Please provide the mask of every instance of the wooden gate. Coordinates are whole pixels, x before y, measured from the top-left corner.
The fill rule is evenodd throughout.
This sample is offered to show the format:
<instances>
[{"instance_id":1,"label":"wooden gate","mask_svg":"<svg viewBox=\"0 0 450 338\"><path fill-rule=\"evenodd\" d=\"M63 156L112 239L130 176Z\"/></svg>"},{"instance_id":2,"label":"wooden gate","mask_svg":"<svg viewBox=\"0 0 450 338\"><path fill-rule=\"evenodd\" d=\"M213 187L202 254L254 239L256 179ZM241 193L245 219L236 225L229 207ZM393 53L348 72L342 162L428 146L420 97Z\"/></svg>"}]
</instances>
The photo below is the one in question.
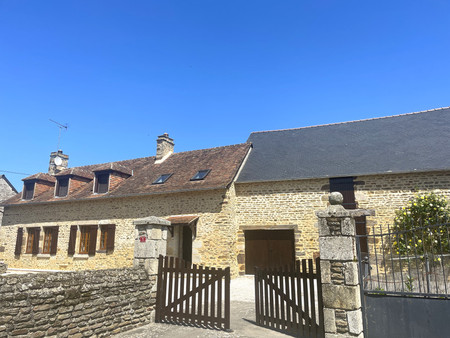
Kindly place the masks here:
<instances>
[{"instance_id":1,"label":"wooden gate","mask_svg":"<svg viewBox=\"0 0 450 338\"><path fill-rule=\"evenodd\" d=\"M193 265L191 263L178 258L170 257L160 255L158 269L156 310L155 321L187 325L192 325L217 329L230 330L230 268L223 269L219 269Z\"/></svg>"},{"instance_id":2,"label":"wooden gate","mask_svg":"<svg viewBox=\"0 0 450 338\"><path fill-rule=\"evenodd\" d=\"M287 266L283 268L265 269L255 268L255 293L256 321L259 325L287 332L300 337L324 337L324 326L323 307L320 274L320 262L318 257L316 260L316 269L314 272L313 259L296 261L295 265Z\"/></svg>"}]
</instances>

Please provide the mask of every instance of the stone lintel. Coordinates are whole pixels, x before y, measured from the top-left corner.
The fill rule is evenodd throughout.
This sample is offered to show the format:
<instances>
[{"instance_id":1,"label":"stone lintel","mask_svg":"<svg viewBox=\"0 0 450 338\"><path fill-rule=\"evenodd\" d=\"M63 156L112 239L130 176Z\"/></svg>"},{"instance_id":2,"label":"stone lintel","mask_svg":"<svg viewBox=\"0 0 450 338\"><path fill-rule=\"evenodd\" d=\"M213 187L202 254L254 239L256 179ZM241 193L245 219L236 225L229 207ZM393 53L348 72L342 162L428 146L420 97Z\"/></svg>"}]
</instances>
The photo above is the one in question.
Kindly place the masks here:
<instances>
[{"instance_id":1,"label":"stone lintel","mask_svg":"<svg viewBox=\"0 0 450 338\"><path fill-rule=\"evenodd\" d=\"M356 252L355 245L353 237L319 237L319 244L321 259L326 260L333 260L352 261L356 256Z\"/></svg>"},{"instance_id":2,"label":"stone lintel","mask_svg":"<svg viewBox=\"0 0 450 338\"><path fill-rule=\"evenodd\" d=\"M373 209L356 209L352 210L349 210L350 214L350 216L354 218L354 217L369 216L375 216L375 210Z\"/></svg>"},{"instance_id":3,"label":"stone lintel","mask_svg":"<svg viewBox=\"0 0 450 338\"><path fill-rule=\"evenodd\" d=\"M375 214L375 210L371 209L356 209L350 210L346 209L341 205L330 205L326 210L316 211L316 215L318 218L322 218L339 217L337 218L349 217L374 216Z\"/></svg>"},{"instance_id":4,"label":"stone lintel","mask_svg":"<svg viewBox=\"0 0 450 338\"><path fill-rule=\"evenodd\" d=\"M107 225L113 224L117 223L111 220L106 219L104 220L100 220L98 221L98 225Z\"/></svg>"},{"instance_id":5,"label":"stone lintel","mask_svg":"<svg viewBox=\"0 0 450 338\"><path fill-rule=\"evenodd\" d=\"M171 224L171 222L167 220L154 216L150 216L143 218L134 220L133 223L135 225L153 225L166 226L170 226Z\"/></svg>"},{"instance_id":6,"label":"stone lintel","mask_svg":"<svg viewBox=\"0 0 450 338\"><path fill-rule=\"evenodd\" d=\"M316 211L316 216L319 218L340 217L349 217L350 215L349 210L347 210L341 205L330 205L326 210Z\"/></svg>"}]
</instances>

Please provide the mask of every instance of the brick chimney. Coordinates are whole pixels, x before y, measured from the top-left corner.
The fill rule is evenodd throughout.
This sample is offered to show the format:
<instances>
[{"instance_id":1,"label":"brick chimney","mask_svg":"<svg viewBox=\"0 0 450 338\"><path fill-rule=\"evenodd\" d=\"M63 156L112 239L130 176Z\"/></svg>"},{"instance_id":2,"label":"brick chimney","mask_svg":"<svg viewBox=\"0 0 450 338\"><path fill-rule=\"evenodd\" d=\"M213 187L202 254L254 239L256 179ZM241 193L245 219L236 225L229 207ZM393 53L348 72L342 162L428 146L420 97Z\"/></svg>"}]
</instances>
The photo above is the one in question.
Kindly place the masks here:
<instances>
[{"instance_id":1,"label":"brick chimney","mask_svg":"<svg viewBox=\"0 0 450 338\"><path fill-rule=\"evenodd\" d=\"M173 153L174 149L174 144L173 139L171 139L167 133L163 133L165 134L158 136L157 143L156 159L155 163L160 163L162 162Z\"/></svg>"},{"instance_id":2,"label":"brick chimney","mask_svg":"<svg viewBox=\"0 0 450 338\"><path fill-rule=\"evenodd\" d=\"M69 156L64 154L63 154L62 150L58 150L57 152L52 152L50 156L50 159L48 172L50 175L54 175L67 168L68 166L68 162Z\"/></svg>"}]
</instances>

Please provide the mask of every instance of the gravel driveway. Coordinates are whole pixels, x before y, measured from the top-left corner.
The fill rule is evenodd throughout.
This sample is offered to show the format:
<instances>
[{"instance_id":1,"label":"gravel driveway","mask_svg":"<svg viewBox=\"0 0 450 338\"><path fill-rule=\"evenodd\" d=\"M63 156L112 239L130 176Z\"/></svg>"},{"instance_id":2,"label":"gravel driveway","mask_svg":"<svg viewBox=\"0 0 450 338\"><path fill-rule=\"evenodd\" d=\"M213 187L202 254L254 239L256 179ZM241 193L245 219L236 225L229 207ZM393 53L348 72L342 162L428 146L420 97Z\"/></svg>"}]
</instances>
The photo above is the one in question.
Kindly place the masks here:
<instances>
[{"instance_id":1,"label":"gravel driveway","mask_svg":"<svg viewBox=\"0 0 450 338\"><path fill-rule=\"evenodd\" d=\"M159 323L153 323L128 331L115 335L116 338L128 338L161 337L165 338L208 337L216 338L223 337L289 337L289 336L279 332L263 328L255 324L254 285L254 280L253 276L244 276L231 280L230 292L231 304L230 302L231 324L232 332L227 332L209 329L205 329L188 326Z\"/></svg>"}]
</instances>

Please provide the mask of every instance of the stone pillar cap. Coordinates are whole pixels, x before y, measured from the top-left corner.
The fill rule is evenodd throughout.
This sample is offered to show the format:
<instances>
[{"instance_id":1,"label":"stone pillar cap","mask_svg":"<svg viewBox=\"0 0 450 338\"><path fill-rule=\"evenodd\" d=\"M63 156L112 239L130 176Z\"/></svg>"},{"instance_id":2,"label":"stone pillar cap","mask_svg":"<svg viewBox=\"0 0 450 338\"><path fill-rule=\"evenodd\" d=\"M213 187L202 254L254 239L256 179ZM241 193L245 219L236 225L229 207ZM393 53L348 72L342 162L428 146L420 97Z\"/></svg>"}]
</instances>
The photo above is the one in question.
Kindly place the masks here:
<instances>
[{"instance_id":1,"label":"stone pillar cap","mask_svg":"<svg viewBox=\"0 0 450 338\"><path fill-rule=\"evenodd\" d=\"M167 220L154 216L150 216L143 218L134 220L133 223L135 225L161 225L170 226L171 224L171 222Z\"/></svg>"},{"instance_id":2,"label":"stone pillar cap","mask_svg":"<svg viewBox=\"0 0 450 338\"><path fill-rule=\"evenodd\" d=\"M316 212L316 216L320 218L335 217L350 217L371 216L375 216L375 210L371 209L346 209L342 206L343 200L343 195L339 192L331 192L329 196L329 201L331 205L325 210L321 210Z\"/></svg>"},{"instance_id":3,"label":"stone pillar cap","mask_svg":"<svg viewBox=\"0 0 450 338\"><path fill-rule=\"evenodd\" d=\"M339 192L331 192L329 196L329 201L331 205L342 205L343 203L343 195Z\"/></svg>"}]
</instances>

